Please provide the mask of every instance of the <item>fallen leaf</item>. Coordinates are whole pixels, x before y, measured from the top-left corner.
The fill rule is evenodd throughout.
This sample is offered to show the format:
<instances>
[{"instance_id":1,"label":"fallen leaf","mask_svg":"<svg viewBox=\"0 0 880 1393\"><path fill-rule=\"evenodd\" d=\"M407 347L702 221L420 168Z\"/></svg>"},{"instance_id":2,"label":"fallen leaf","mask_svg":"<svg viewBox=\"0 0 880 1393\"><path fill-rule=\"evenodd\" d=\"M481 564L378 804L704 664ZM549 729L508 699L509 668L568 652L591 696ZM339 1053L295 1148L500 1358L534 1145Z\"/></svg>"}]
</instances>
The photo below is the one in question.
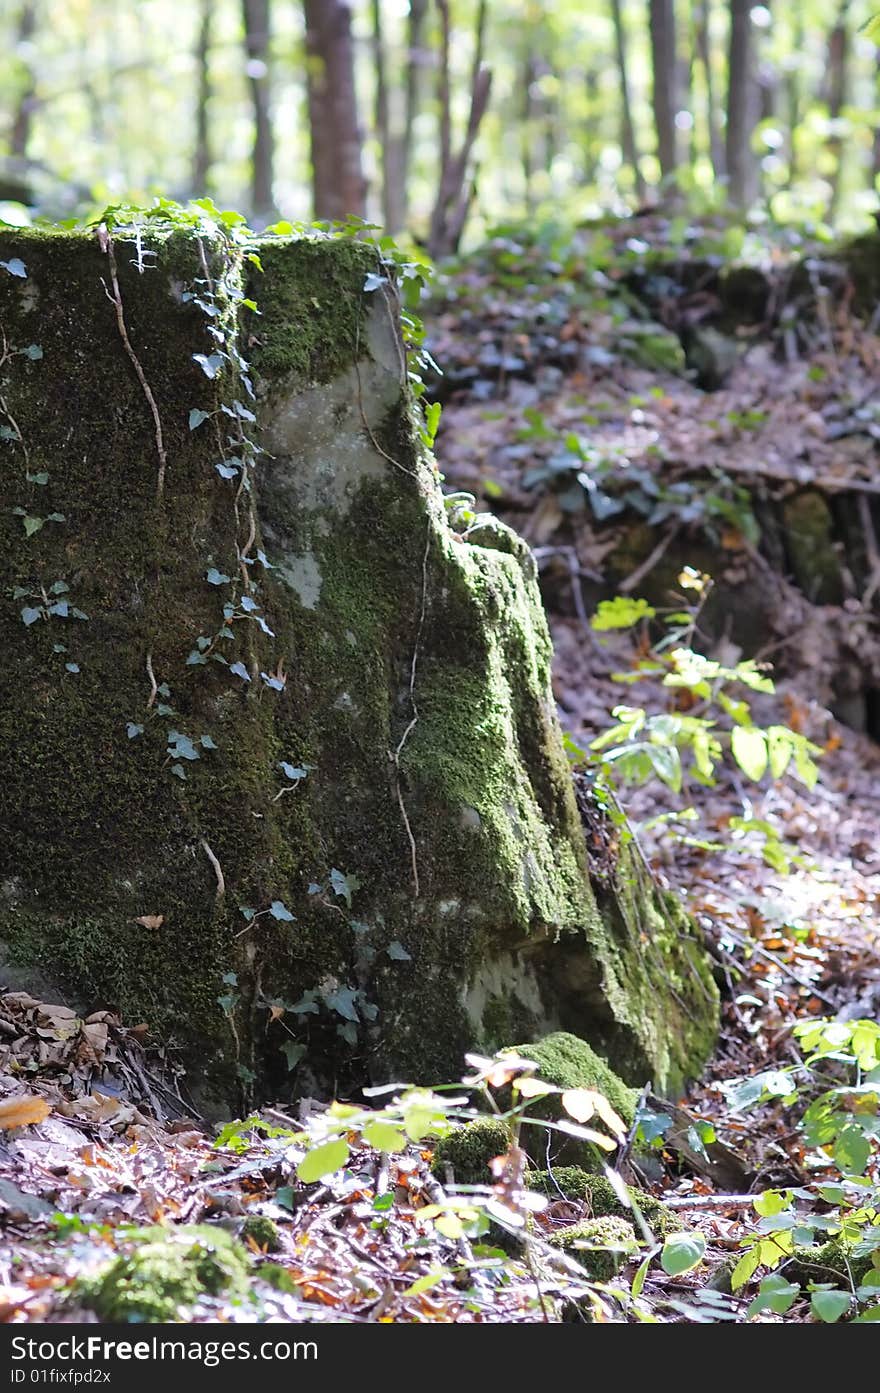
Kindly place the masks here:
<instances>
[{"instance_id":1,"label":"fallen leaf","mask_svg":"<svg viewBox=\"0 0 880 1393\"><path fill-rule=\"evenodd\" d=\"M45 1099L38 1095L20 1095L0 1101L0 1129L8 1130L42 1122L49 1115L50 1109Z\"/></svg>"},{"instance_id":2,"label":"fallen leaf","mask_svg":"<svg viewBox=\"0 0 880 1393\"><path fill-rule=\"evenodd\" d=\"M153 915L145 915L135 918L133 922L144 927L144 928L153 930L158 929L165 923L165 917L162 913Z\"/></svg>"}]
</instances>

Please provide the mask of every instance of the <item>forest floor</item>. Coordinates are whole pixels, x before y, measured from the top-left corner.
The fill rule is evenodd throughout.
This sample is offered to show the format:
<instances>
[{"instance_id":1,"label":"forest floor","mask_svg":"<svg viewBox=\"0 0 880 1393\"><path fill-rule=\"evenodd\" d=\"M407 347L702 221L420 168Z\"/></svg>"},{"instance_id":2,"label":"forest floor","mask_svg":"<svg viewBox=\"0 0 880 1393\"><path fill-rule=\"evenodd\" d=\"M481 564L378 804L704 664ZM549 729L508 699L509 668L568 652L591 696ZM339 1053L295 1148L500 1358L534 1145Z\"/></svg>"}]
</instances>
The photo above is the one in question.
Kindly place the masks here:
<instances>
[{"instance_id":1,"label":"forest floor","mask_svg":"<svg viewBox=\"0 0 880 1393\"><path fill-rule=\"evenodd\" d=\"M829 715L818 653L807 653L760 703L761 718L790 725L822 748L820 780L812 791L786 778L749 785L733 767L720 769L715 787L689 790L700 823L648 822L677 805L672 794L654 784L622 794L657 878L680 893L703 928L724 984L721 1037L705 1076L674 1104L690 1125L685 1144L659 1144L645 1184L706 1240L701 1263L675 1276L652 1260L635 1303L631 1298L636 1256L601 1294L570 1262L556 1270L442 1233L419 1212L438 1198L428 1141L391 1157L358 1143L347 1168L311 1186L295 1178L304 1153L295 1117L284 1110L262 1110L267 1132L251 1126L228 1134L224 1146L186 1103L185 1085L139 1027L101 1014L83 1023L68 1009L15 992L0 996L0 1087L5 1094L27 1086L52 1109L39 1124L6 1130L0 1145L0 1321L79 1321L126 1315L118 1296L150 1253L139 1227L211 1224L240 1239L251 1267L246 1292L234 1261L221 1251L214 1291L189 1292L186 1275L164 1276L165 1314L185 1308L195 1320L537 1322L592 1300L592 1319L746 1320L755 1282L731 1292L730 1269L759 1224L752 1200L768 1189L795 1191L804 1207L817 1207L812 1185L834 1169L804 1138L782 1098L739 1107L723 1085L799 1062L792 1027L805 1018L880 1018L880 747ZM467 490L521 528L539 553L556 652L555 691L563 724L581 747L609 725L622 691L610 674L632 668L638 655L628 636L596 634L587 622L582 579L601 589L616 539L599 525L619 516L620 479L658 503L649 478L688 479L696 461L719 482L716 499L685 487L652 534L657 541L709 520L721 564L736 567L742 498L726 482L748 473L805 481L870 480L876 465L871 395L880 357L880 340L853 320L820 326L805 355L748 339L720 391L704 392L685 377L673 340L584 290L571 266L537 275L513 253L506 287L496 285L497 260L457 272L455 293L429 319L431 352L452 371L437 450L449 488ZM791 854L787 873L764 862L759 838L730 831L731 817L767 822ZM536 1243L589 1214L589 1203L561 1197L533 1216ZM662 711L669 693L650 681L639 684L639 702ZM810 1298L793 1295L785 1320L812 1320ZM630 567L648 579L656 548ZM99 1280L115 1262L116 1284ZM767 1309L754 1319L783 1319Z\"/></svg>"}]
</instances>

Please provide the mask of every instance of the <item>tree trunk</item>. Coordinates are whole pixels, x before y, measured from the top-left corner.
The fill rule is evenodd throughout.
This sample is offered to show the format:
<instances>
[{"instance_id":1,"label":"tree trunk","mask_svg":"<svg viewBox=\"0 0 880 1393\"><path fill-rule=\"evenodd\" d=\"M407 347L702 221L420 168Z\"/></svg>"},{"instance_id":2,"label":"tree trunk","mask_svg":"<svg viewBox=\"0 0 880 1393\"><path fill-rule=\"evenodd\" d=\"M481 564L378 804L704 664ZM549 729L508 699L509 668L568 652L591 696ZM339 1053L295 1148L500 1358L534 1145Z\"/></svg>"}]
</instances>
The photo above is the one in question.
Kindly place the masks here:
<instances>
[{"instance_id":1,"label":"tree trunk","mask_svg":"<svg viewBox=\"0 0 880 1393\"><path fill-rule=\"evenodd\" d=\"M252 174L250 202L253 219L258 227L271 220L274 213L273 189L274 137L271 118L270 49L270 0L243 0L243 8L247 70L251 93L253 116Z\"/></svg>"},{"instance_id":2,"label":"tree trunk","mask_svg":"<svg viewBox=\"0 0 880 1393\"><path fill-rule=\"evenodd\" d=\"M19 17L16 41L17 58L24 72L24 80L14 114L10 136L9 147L11 157L22 158L26 157L30 136L32 111L36 88L36 75L34 66L27 54L27 48L36 32L37 14L37 0L24 0Z\"/></svg>"},{"instance_id":3,"label":"tree trunk","mask_svg":"<svg viewBox=\"0 0 880 1393\"><path fill-rule=\"evenodd\" d=\"M149 226L104 234L21 232L0 237L0 283L0 315L10 346L40 342L42 358L14 352L3 369L0 492L0 776L5 804L0 852L0 956L6 981L47 973L66 986L79 1010L109 1006L176 1043L226 1109L239 1088L260 1099L287 1089L356 1088L371 1077L428 1083L459 1077L465 1048L492 1049L561 1028L589 1038L632 1081L677 1088L712 1048L718 996L697 936L674 898L653 886L630 850L590 867L584 821L596 846L612 843L586 788L579 813L552 700L549 643L532 554L513 531L485 517L462 538L450 525L437 478L416 437L393 286L364 287L379 265L376 249L356 239L263 239L260 272L247 284L240 252L207 234ZM253 295L262 313L236 328L233 296Z\"/></svg>"},{"instance_id":4,"label":"tree trunk","mask_svg":"<svg viewBox=\"0 0 880 1393\"><path fill-rule=\"evenodd\" d=\"M832 132L828 141L828 148L833 158L833 167L830 177L830 191L828 207L828 221L834 224L839 208L845 146L842 138L835 128L835 124L841 122L843 110L848 98L849 58L850 43L849 22L850 0L841 0L834 26L829 37L828 58L829 118L832 123Z\"/></svg>"},{"instance_id":5,"label":"tree trunk","mask_svg":"<svg viewBox=\"0 0 880 1393\"><path fill-rule=\"evenodd\" d=\"M441 45L438 87L438 103L440 110L440 166L438 188L431 220L428 243L429 254L436 259L449 255L457 250L469 209L475 195L475 185L470 168L474 145L488 105L492 81L492 72L483 62L489 0L479 0L475 22L474 52L470 81L470 106L466 128L458 150L453 150L453 102L451 72L452 29L449 0L437 0L441 21Z\"/></svg>"},{"instance_id":6,"label":"tree trunk","mask_svg":"<svg viewBox=\"0 0 880 1393\"><path fill-rule=\"evenodd\" d=\"M649 0L649 6L653 90L653 107L657 141L657 152L663 179L673 179L678 163L678 144L675 120L678 104L677 94L678 60L677 56L674 0Z\"/></svg>"},{"instance_id":7,"label":"tree trunk","mask_svg":"<svg viewBox=\"0 0 880 1393\"><path fill-rule=\"evenodd\" d=\"M719 111L712 57L711 24L711 13L710 0L695 0L694 11L694 34L696 51L703 71L706 102L706 127L710 159L716 180L723 180L726 175L725 153L719 118Z\"/></svg>"},{"instance_id":8,"label":"tree trunk","mask_svg":"<svg viewBox=\"0 0 880 1393\"><path fill-rule=\"evenodd\" d=\"M755 88L753 68L753 42L751 16L751 0L730 0L729 88L728 93L726 147L726 159L729 178L729 193L731 201L737 208L746 209L752 201L756 184L755 169L756 162L750 144L755 116Z\"/></svg>"},{"instance_id":9,"label":"tree trunk","mask_svg":"<svg viewBox=\"0 0 880 1393\"><path fill-rule=\"evenodd\" d=\"M645 197L645 184L641 170L633 116L626 34L623 21L622 0L611 0L611 7L620 90L621 147L624 160L633 173L636 198L641 204Z\"/></svg>"},{"instance_id":10,"label":"tree trunk","mask_svg":"<svg viewBox=\"0 0 880 1393\"><path fill-rule=\"evenodd\" d=\"M212 161L210 143L210 131L208 107L211 93L210 72L210 55L213 6L214 0L200 0L200 16L195 58L198 79L197 84L195 136L191 184L196 197L207 193L209 173Z\"/></svg>"},{"instance_id":11,"label":"tree trunk","mask_svg":"<svg viewBox=\"0 0 880 1393\"><path fill-rule=\"evenodd\" d=\"M312 160L314 214L317 219L333 220L366 215L366 185L362 165L362 152L356 93L350 5L343 0L304 0L306 21L307 81Z\"/></svg>"}]
</instances>

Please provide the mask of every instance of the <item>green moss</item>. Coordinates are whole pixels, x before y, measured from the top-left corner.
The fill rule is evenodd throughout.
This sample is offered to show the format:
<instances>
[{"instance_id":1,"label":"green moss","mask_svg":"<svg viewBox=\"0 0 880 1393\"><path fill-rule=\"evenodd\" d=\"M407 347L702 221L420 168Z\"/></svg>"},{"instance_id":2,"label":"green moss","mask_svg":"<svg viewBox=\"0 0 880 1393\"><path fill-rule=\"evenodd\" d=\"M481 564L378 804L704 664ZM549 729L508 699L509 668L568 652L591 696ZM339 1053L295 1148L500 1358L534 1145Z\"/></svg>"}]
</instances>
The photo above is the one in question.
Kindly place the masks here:
<instances>
[{"instance_id":1,"label":"green moss","mask_svg":"<svg viewBox=\"0 0 880 1393\"><path fill-rule=\"evenodd\" d=\"M490 1185L494 1181L489 1167L492 1160L507 1153L512 1141L510 1129L506 1122L493 1118L477 1119L450 1133L437 1143L432 1162L432 1171L442 1183L446 1184L450 1171L456 1185Z\"/></svg>"},{"instance_id":2,"label":"green moss","mask_svg":"<svg viewBox=\"0 0 880 1393\"><path fill-rule=\"evenodd\" d=\"M11 812L0 852L0 939L22 966L33 965L89 1005L113 1006L171 1039L228 1098L239 1073L265 1097L298 1086L344 1089L373 1074L431 1082L459 1076L463 1051L566 1026L622 1061L626 1077L675 1078L699 1064L712 1033L713 999L699 999L687 958L700 952L689 926L635 878L608 904L590 887L584 841L552 702L550 642L528 549L505 529L481 528L471 544L455 540L414 432L393 338L381 343L382 303L362 290L376 254L357 240L304 239L267 245L253 294L262 311L239 340L252 365L268 452L260 464L250 592L275 637L241 617L217 650L227 662L188 663L200 637L217 634L229 590L206 583L209 566L239 581L245 498L215 470L233 383L225 366L209 381L193 356L212 351L205 317L185 294L203 275L200 251L190 233L149 231L150 272L138 273L135 246L120 238L116 252L128 336L160 409L167 458L164 497L158 500L155 423L101 284L108 262L94 237L15 232L0 238L0 258L22 257L26 279L0 274L0 320L12 346L40 345L43 357L14 354L4 368L2 393L27 445L0 439L0 546L3 604L0 614L0 781ZM87 621L53 615L25 625L20 612L60 580ZM176 779L167 760L169 730L211 741ZM294 792L281 793L280 760L315 766ZM27 537L16 510L65 516ZM350 906L329 885L331 868L360 882ZM292 1035L306 1052L293 1075L282 1049ZM282 924L265 912L278 899L296 918ZM282 693L258 679L276 670L289 677ZM173 713L158 716L151 671ZM249 684L229 673L235 661L256 675ZM268 1001L287 1015L267 1026ZM316 1010L293 1010L309 990ZM193 407L210 415L191 431ZM221 253L206 247L216 277ZM255 562L264 547L274 569Z\"/></svg>"},{"instance_id":3,"label":"green moss","mask_svg":"<svg viewBox=\"0 0 880 1393\"><path fill-rule=\"evenodd\" d=\"M267 1217L254 1215L247 1218L242 1227L241 1235L243 1239L250 1240L262 1251L273 1253L280 1251L281 1247L280 1234L277 1226L273 1220Z\"/></svg>"},{"instance_id":4,"label":"green moss","mask_svg":"<svg viewBox=\"0 0 880 1393\"><path fill-rule=\"evenodd\" d=\"M251 292L261 312L248 327L253 340L249 356L257 373L268 382L295 376L303 383L328 382L355 359L364 314L362 288L368 272L377 270L376 254L368 245L351 238L281 239L264 243L259 250L263 273L252 276Z\"/></svg>"},{"instance_id":5,"label":"green moss","mask_svg":"<svg viewBox=\"0 0 880 1393\"><path fill-rule=\"evenodd\" d=\"M857 1286L872 1267L871 1255L854 1255L853 1245L838 1237L816 1247L797 1246L785 1266L785 1276L793 1281L806 1282L827 1282L837 1276L844 1285L849 1285L850 1275Z\"/></svg>"},{"instance_id":6,"label":"green moss","mask_svg":"<svg viewBox=\"0 0 880 1393\"><path fill-rule=\"evenodd\" d=\"M528 1174L528 1185L553 1200L562 1197L588 1205L592 1217L599 1218L611 1215L625 1219L630 1223L634 1222L633 1211L622 1203L613 1187L604 1175L592 1174L579 1167L558 1167L550 1171L533 1171ZM681 1229L681 1221L655 1197L635 1187L627 1187L627 1192L651 1229L662 1235Z\"/></svg>"},{"instance_id":7,"label":"green moss","mask_svg":"<svg viewBox=\"0 0 880 1393\"><path fill-rule=\"evenodd\" d=\"M787 500L782 507L785 547L791 569L800 588L813 604L841 604L843 597L843 585L840 556L835 546L834 521L827 501L815 490L806 490Z\"/></svg>"},{"instance_id":8,"label":"green moss","mask_svg":"<svg viewBox=\"0 0 880 1393\"><path fill-rule=\"evenodd\" d=\"M624 1220L611 1215L581 1222L557 1231L549 1239L551 1246L560 1248L581 1265L592 1278L599 1281L608 1281L620 1271L627 1259L639 1250L632 1227Z\"/></svg>"},{"instance_id":9,"label":"green moss","mask_svg":"<svg viewBox=\"0 0 880 1393\"><path fill-rule=\"evenodd\" d=\"M250 1265L243 1249L225 1231L204 1225L165 1230L161 1228L143 1230L128 1241L130 1251L117 1257L95 1275L77 1280L71 1294L107 1322L168 1322L185 1320L200 1297L206 1295L245 1300L249 1287Z\"/></svg>"},{"instance_id":10,"label":"green moss","mask_svg":"<svg viewBox=\"0 0 880 1393\"><path fill-rule=\"evenodd\" d=\"M586 1042L567 1032L556 1032L538 1041L514 1046L514 1053L537 1063L537 1077L562 1089L590 1089L602 1094L628 1127L632 1122L638 1095L620 1079ZM559 1132L528 1126L523 1129L523 1142L538 1165L546 1159L548 1143L551 1152L557 1160L596 1169L601 1165L594 1148L590 1144ZM532 1101L527 1116L555 1121L569 1119L557 1093Z\"/></svg>"}]
</instances>

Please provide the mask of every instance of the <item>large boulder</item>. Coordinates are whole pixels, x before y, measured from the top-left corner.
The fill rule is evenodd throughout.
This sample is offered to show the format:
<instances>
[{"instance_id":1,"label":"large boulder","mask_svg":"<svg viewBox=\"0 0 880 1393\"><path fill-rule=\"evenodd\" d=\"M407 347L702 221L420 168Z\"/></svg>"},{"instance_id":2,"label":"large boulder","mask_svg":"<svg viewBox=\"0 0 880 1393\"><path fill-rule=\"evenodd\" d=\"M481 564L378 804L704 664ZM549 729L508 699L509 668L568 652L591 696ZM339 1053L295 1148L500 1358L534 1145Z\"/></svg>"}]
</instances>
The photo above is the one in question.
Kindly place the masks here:
<instances>
[{"instance_id":1,"label":"large boulder","mask_svg":"<svg viewBox=\"0 0 880 1393\"><path fill-rule=\"evenodd\" d=\"M690 923L634 867L596 897L550 688L551 650L529 550L508 528L487 521L461 535L449 524L436 469L415 420L395 290L373 245L318 235L244 247L218 229L146 223L105 233L15 231L0 237L0 503L3 665L0 674L0 936L6 981L60 984L74 1004L113 1006L177 1045L215 1096L393 1077L429 1082L459 1076L462 1054L563 1028L593 1041L632 1082L677 1083L711 1049L717 1006L714 984Z\"/></svg>"}]
</instances>

